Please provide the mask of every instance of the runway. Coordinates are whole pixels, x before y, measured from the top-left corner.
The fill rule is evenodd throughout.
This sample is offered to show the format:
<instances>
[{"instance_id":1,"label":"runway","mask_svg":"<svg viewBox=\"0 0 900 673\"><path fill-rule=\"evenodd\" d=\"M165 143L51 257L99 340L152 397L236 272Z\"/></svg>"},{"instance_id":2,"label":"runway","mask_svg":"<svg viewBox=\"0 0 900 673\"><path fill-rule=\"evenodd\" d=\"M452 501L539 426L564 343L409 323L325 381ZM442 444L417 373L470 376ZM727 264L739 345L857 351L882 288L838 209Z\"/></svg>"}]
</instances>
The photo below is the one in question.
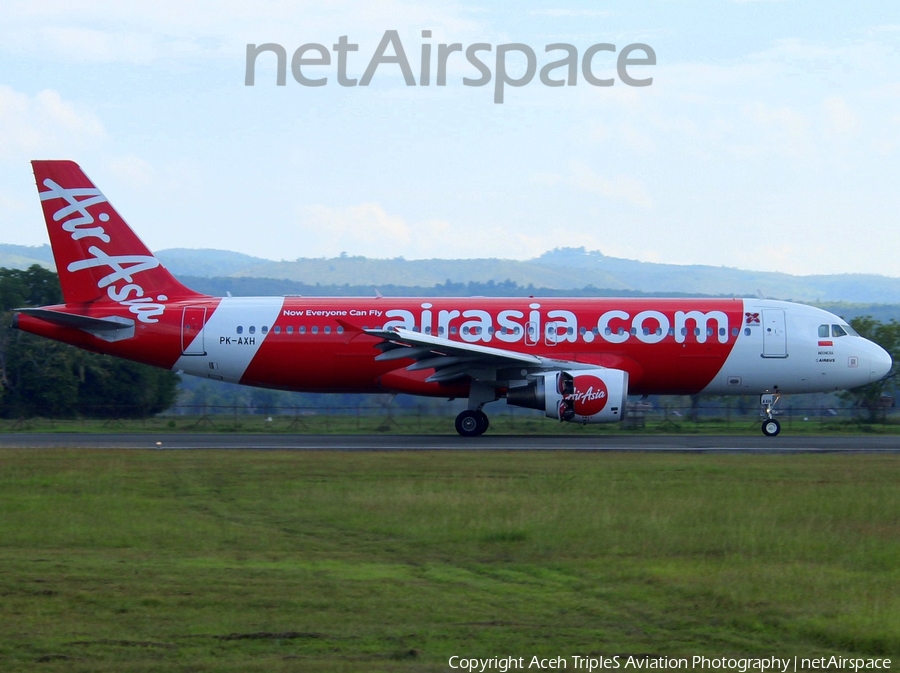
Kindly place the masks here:
<instances>
[{"instance_id":1,"label":"runway","mask_svg":"<svg viewBox=\"0 0 900 673\"><path fill-rule=\"evenodd\" d=\"M0 449L55 449L208 450L300 450L364 451L466 450L511 451L560 450L595 451L694 452L789 453L825 452L846 453L862 452L900 453L900 436L782 436L774 438L743 436L677 435L589 436L553 435L540 436L490 435L468 439L453 435L314 435L278 434L158 433L133 433L101 434L79 433L2 433L0 437Z\"/></svg>"}]
</instances>

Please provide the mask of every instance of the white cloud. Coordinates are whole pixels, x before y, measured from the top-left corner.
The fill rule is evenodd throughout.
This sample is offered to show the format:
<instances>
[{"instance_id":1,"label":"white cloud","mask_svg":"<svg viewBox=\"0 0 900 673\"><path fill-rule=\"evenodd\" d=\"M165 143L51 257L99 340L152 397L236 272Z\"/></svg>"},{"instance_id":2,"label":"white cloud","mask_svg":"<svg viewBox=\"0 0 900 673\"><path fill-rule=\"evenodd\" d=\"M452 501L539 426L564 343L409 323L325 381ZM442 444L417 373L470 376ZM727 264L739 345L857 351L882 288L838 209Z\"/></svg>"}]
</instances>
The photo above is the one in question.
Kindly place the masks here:
<instances>
[{"instance_id":1,"label":"white cloud","mask_svg":"<svg viewBox=\"0 0 900 673\"><path fill-rule=\"evenodd\" d=\"M592 17L603 18L616 15L616 12L609 10L566 9L562 8L556 9L532 10L528 13L535 16L547 16L555 18L566 17L564 18L581 17Z\"/></svg>"},{"instance_id":2,"label":"white cloud","mask_svg":"<svg viewBox=\"0 0 900 673\"><path fill-rule=\"evenodd\" d=\"M825 126L826 132L832 135L838 135L842 136L855 134L859 127L859 120L858 116L844 99L838 96L833 96L826 99L823 104L825 113Z\"/></svg>"},{"instance_id":3,"label":"white cloud","mask_svg":"<svg viewBox=\"0 0 900 673\"><path fill-rule=\"evenodd\" d=\"M58 152L63 148L72 149L102 140L105 136L103 125L96 116L75 104L64 100L57 91L45 90L33 96L19 92L7 86L0 85L0 127L3 131L0 135L0 155L11 158L34 158L36 154L49 151Z\"/></svg>"},{"instance_id":4,"label":"white cloud","mask_svg":"<svg viewBox=\"0 0 900 673\"><path fill-rule=\"evenodd\" d=\"M135 188L146 188L153 184L155 177L155 170L146 160L134 155L125 155L109 159L109 167L111 171L121 182L130 187Z\"/></svg>"},{"instance_id":5,"label":"white cloud","mask_svg":"<svg viewBox=\"0 0 900 673\"><path fill-rule=\"evenodd\" d=\"M158 54L158 48L151 36L137 31L100 30L91 28L83 28L64 26L50 26L39 29L34 38L48 50L68 59L91 62L114 62L121 61L133 63L146 63L154 59Z\"/></svg>"},{"instance_id":6,"label":"white cloud","mask_svg":"<svg viewBox=\"0 0 900 673\"><path fill-rule=\"evenodd\" d=\"M653 202L644 182L636 178L625 176L608 177L594 172L587 164L577 161L573 161L570 166L571 173L567 181L576 188L608 199L623 201L640 208L649 209L653 208Z\"/></svg>"},{"instance_id":7,"label":"white cloud","mask_svg":"<svg viewBox=\"0 0 900 673\"><path fill-rule=\"evenodd\" d=\"M160 0L143 3L123 3L116 0L84 0L74 3L57 0L12 0L4 6L4 20L0 30L0 47L19 54L28 53L43 59L63 58L89 62L147 62L161 58L234 57L246 43L278 42L291 49L309 41L329 44L343 34L348 34L351 42L359 42L361 51L374 46L386 28L398 30L403 38L419 37L422 27L432 28L435 36L451 33L456 38L480 30L480 24L471 19L473 11L448 5L426 5L398 0L375 0L363 3L341 0L324 3L310 0L278 0L266 2L240 0L224 3L214 0Z\"/></svg>"}]
</instances>

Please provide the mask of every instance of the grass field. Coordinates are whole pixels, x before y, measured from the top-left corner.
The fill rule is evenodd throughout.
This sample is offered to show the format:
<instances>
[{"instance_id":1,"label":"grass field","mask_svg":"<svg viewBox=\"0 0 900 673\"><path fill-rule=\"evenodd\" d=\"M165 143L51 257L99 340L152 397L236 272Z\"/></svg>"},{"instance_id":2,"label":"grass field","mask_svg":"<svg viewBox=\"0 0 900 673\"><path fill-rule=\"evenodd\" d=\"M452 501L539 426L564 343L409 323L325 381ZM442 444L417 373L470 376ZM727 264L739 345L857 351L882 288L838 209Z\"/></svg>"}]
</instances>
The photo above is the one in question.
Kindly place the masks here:
<instances>
[{"instance_id":1,"label":"grass field","mask_svg":"<svg viewBox=\"0 0 900 673\"><path fill-rule=\"evenodd\" d=\"M900 653L900 455L775 455L446 452L403 453L50 451L0 451L0 671L447 671L448 657L612 654L810 656L833 653L875 656Z\"/></svg>"}]
</instances>

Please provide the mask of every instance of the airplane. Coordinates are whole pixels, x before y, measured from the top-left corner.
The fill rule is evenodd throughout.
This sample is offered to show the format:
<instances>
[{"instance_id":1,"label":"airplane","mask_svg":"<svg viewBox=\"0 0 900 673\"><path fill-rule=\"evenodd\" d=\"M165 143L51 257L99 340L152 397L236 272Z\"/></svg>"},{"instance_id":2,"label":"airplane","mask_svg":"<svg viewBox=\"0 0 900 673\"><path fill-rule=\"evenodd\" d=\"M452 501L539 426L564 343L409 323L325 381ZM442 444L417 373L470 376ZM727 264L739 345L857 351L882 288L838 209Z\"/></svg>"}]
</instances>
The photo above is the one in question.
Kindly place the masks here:
<instances>
[{"instance_id":1,"label":"airplane","mask_svg":"<svg viewBox=\"0 0 900 673\"><path fill-rule=\"evenodd\" d=\"M455 428L464 438L482 435L490 425L483 406L504 398L507 404L537 410L553 420L586 424L619 422L625 417L627 395L760 395L763 434L776 437L781 429L773 408L781 394L840 391L878 381L892 369L892 358L882 347L858 335L843 319L824 310L791 302L745 298L572 298L214 297L194 292L178 282L147 248L74 161L32 161L65 304L15 310L14 325L18 329L85 349L214 380L292 391L340 393L393 393L467 399L467 408L456 417Z\"/></svg>"}]
</instances>

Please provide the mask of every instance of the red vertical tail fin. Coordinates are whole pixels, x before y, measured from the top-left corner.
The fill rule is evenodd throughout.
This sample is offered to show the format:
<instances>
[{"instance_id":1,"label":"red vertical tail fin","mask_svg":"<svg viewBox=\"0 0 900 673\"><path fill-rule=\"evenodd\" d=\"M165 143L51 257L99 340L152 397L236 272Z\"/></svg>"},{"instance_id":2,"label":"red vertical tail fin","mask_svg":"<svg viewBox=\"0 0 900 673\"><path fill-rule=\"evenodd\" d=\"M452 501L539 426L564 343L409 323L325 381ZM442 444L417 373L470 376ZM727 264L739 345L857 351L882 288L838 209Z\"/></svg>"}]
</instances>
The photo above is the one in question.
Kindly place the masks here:
<instances>
[{"instance_id":1,"label":"red vertical tail fin","mask_svg":"<svg viewBox=\"0 0 900 673\"><path fill-rule=\"evenodd\" d=\"M69 304L102 301L113 301L128 307L131 312L139 316L161 312L161 302L201 295L183 286L163 267L76 163L69 161L32 161L34 173L65 302Z\"/></svg>"}]
</instances>

